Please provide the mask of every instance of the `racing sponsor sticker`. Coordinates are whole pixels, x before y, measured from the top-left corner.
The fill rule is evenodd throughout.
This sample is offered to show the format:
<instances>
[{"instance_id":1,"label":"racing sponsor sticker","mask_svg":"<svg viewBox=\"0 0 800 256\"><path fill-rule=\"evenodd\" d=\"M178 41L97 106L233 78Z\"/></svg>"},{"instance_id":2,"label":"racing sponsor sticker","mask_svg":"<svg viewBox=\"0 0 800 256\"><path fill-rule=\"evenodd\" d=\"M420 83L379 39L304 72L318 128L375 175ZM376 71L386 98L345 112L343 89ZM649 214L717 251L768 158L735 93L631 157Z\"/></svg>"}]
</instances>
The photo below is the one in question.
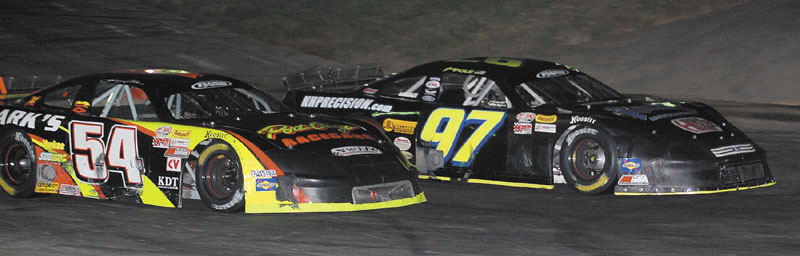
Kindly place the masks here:
<instances>
[{"instance_id":1,"label":"racing sponsor sticker","mask_svg":"<svg viewBox=\"0 0 800 256\"><path fill-rule=\"evenodd\" d=\"M351 97L339 97L317 96L304 96L300 104L300 107L305 108L314 108L337 109L357 109L374 111L385 112L391 112L393 106L384 104L374 103L374 99L370 99Z\"/></svg>"},{"instance_id":2,"label":"racing sponsor sticker","mask_svg":"<svg viewBox=\"0 0 800 256\"><path fill-rule=\"evenodd\" d=\"M308 134L303 136L299 136L292 138L284 138L280 141L287 147L292 147L301 144L309 143L323 140L342 139L349 139L372 140L377 140L369 134L362 134L334 133L319 133L317 134Z\"/></svg>"},{"instance_id":3,"label":"racing sponsor sticker","mask_svg":"<svg viewBox=\"0 0 800 256\"><path fill-rule=\"evenodd\" d=\"M181 172L181 164L182 160L181 158L173 157L167 157L166 169L167 171L176 172Z\"/></svg>"},{"instance_id":4,"label":"racing sponsor sticker","mask_svg":"<svg viewBox=\"0 0 800 256\"><path fill-rule=\"evenodd\" d=\"M201 81L191 85L192 90L193 89L208 89L224 87L232 85L233 84L229 81L215 80L208 80L206 81Z\"/></svg>"},{"instance_id":5,"label":"racing sponsor sticker","mask_svg":"<svg viewBox=\"0 0 800 256\"><path fill-rule=\"evenodd\" d=\"M363 93L368 94L374 94L379 90L372 88L364 88L362 91Z\"/></svg>"},{"instance_id":6,"label":"racing sponsor sticker","mask_svg":"<svg viewBox=\"0 0 800 256\"><path fill-rule=\"evenodd\" d=\"M158 180L157 187L163 189L178 190L179 188L179 178L177 177L162 176L158 176Z\"/></svg>"},{"instance_id":7,"label":"racing sponsor sticker","mask_svg":"<svg viewBox=\"0 0 800 256\"><path fill-rule=\"evenodd\" d=\"M60 184L59 193L60 194L64 195L77 196L81 196L81 194L79 186L75 185L65 184Z\"/></svg>"},{"instance_id":8,"label":"racing sponsor sticker","mask_svg":"<svg viewBox=\"0 0 800 256\"><path fill-rule=\"evenodd\" d=\"M517 122L526 123L530 123L536 118L536 114L535 114L531 112L521 112L516 115Z\"/></svg>"},{"instance_id":9,"label":"racing sponsor sticker","mask_svg":"<svg viewBox=\"0 0 800 256\"><path fill-rule=\"evenodd\" d=\"M649 181L646 175L638 174L640 175L623 175L621 176L619 181L618 182L619 185L649 185Z\"/></svg>"},{"instance_id":10,"label":"racing sponsor sticker","mask_svg":"<svg viewBox=\"0 0 800 256\"><path fill-rule=\"evenodd\" d=\"M570 124L583 123L589 123L593 124L597 121L595 119L591 117L577 116L572 116L570 122Z\"/></svg>"},{"instance_id":11,"label":"racing sponsor sticker","mask_svg":"<svg viewBox=\"0 0 800 256\"><path fill-rule=\"evenodd\" d=\"M273 177L277 176L277 173L274 169L262 170L255 169L251 171L251 176L254 178L262 178Z\"/></svg>"},{"instance_id":12,"label":"racing sponsor sticker","mask_svg":"<svg viewBox=\"0 0 800 256\"><path fill-rule=\"evenodd\" d=\"M376 154L382 154L382 151L374 147L370 146L348 146L344 147L340 147L331 149L331 153L335 156L351 156L355 155Z\"/></svg>"},{"instance_id":13,"label":"racing sponsor sticker","mask_svg":"<svg viewBox=\"0 0 800 256\"><path fill-rule=\"evenodd\" d=\"M38 193L49 193L54 194L59 193L59 188L60 184L59 183L45 182L39 182L41 183L36 183L35 189L34 191Z\"/></svg>"},{"instance_id":14,"label":"racing sponsor sticker","mask_svg":"<svg viewBox=\"0 0 800 256\"><path fill-rule=\"evenodd\" d=\"M172 147L183 147L188 148L190 144L190 140L188 139L175 138L171 138L170 141L169 146Z\"/></svg>"},{"instance_id":15,"label":"racing sponsor sticker","mask_svg":"<svg viewBox=\"0 0 800 256\"><path fill-rule=\"evenodd\" d=\"M152 141L152 147L157 148L169 148L170 146L170 139L168 138L162 138L154 137Z\"/></svg>"},{"instance_id":16,"label":"racing sponsor sticker","mask_svg":"<svg viewBox=\"0 0 800 256\"><path fill-rule=\"evenodd\" d=\"M54 162L59 163L63 163L67 161L67 155L65 154L42 152L40 154L38 159L44 161Z\"/></svg>"},{"instance_id":17,"label":"racing sponsor sticker","mask_svg":"<svg viewBox=\"0 0 800 256\"><path fill-rule=\"evenodd\" d=\"M569 70L552 69L548 69L537 73L536 77L542 79L548 78L557 77L569 74Z\"/></svg>"},{"instance_id":18,"label":"racing sponsor sticker","mask_svg":"<svg viewBox=\"0 0 800 256\"><path fill-rule=\"evenodd\" d=\"M276 178L272 177L268 178L262 178L256 179L255 186L256 186L256 190L257 192L270 191L275 191L277 187L277 182Z\"/></svg>"},{"instance_id":19,"label":"racing sponsor sticker","mask_svg":"<svg viewBox=\"0 0 800 256\"><path fill-rule=\"evenodd\" d=\"M536 123L534 127L535 132L552 133L556 133L556 125L554 124L550 124Z\"/></svg>"},{"instance_id":20,"label":"racing sponsor sticker","mask_svg":"<svg viewBox=\"0 0 800 256\"><path fill-rule=\"evenodd\" d=\"M408 138L404 137L398 137L394 139L394 145L398 147L401 150L406 150L410 149L411 145L412 145L410 140Z\"/></svg>"},{"instance_id":21,"label":"racing sponsor sticker","mask_svg":"<svg viewBox=\"0 0 800 256\"><path fill-rule=\"evenodd\" d=\"M62 121L65 117L60 115L43 114L18 110L3 109L0 113L0 125L11 125L11 124L22 127L26 127L32 129L37 129L36 124L43 124L46 126L42 129L46 131L57 131L61 125Z\"/></svg>"},{"instance_id":22,"label":"racing sponsor sticker","mask_svg":"<svg viewBox=\"0 0 800 256\"><path fill-rule=\"evenodd\" d=\"M277 136L282 134L289 135L293 135L297 133L305 132L314 130L319 131L324 131L330 129L335 129L341 133L346 134L353 130L358 129L358 127L346 125L333 125L324 123L316 122L311 122L307 124L301 124L292 126L283 124L273 125L268 126L261 129L257 132L260 134L266 135L266 137L273 140L277 139Z\"/></svg>"},{"instance_id":23,"label":"racing sponsor sticker","mask_svg":"<svg viewBox=\"0 0 800 256\"><path fill-rule=\"evenodd\" d=\"M424 101L430 102L435 101L435 97L430 95L424 95L422 98L423 102Z\"/></svg>"},{"instance_id":24,"label":"racing sponsor sticker","mask_svg":"<svg viewBox=\"0 0 800 256\"><path fill-rule=\"evenodd\" d=\"M191 131L189 130L177 130L177 129L172 133L173 137L180 138L186 138L190 137L191 133Z\"/></svg>"},{"instance_id":25,"label":"racing sponsor sticker","mask_svg":"<svg viewBox=\"0 0 800 256\"><path fill-rule=\"evenodd\" d=\"M723 130L714 123L702 118L696 117L685 117L671 120L671 123L680 128L695 134L700 134L710 132L720 132Z\"/></svg>"},{"instance_id":26,"label":"racing sponsor sticker","mask_svg":"<svg viewBox=\"0 0 800 256\"><path fill-rule=\"evenodd\" d=\"M429 80L425 85L426 88L435 89L436 89L440 88L441 84L440 81L436 80Z\"/></svg>"},{"instance_id":27,"label":"racing sponsor sticker","mask_svg":"<svg viewBox=\"0 0 800 256\"><path fill-rule=\"evenodd\" d=\"M532 134L533 126L533 124L529 123L521 123L515 122L513 128L513 132L516 134Z\"/></svg>"},{"instance_id":28,"label":"racing sponsor sticker","mask_svg":"<svg viewBox=\"0 0 800 256\"><path fill-rule=\"evenodd\" d=\"M621 158L620 161L620 171L624 173L641 173L642 170L641 167L642 166L641 159L637 158Z\"/></svg>"},{"instance_id":29,"label":"racing sponsor sticker","mask_svg":"<svg viewBox=\"0 0 800 256\"><path fill-rule=\"evenodd\" d=\"M155 130L156 136L154 137L159 138L164 138L168 137L171 132L172 134L172 130L173 130L171 126L160 126Z\"/></svg>"},{"instance_id":30,"label":"racing sponsor sticker","mask_svg":"<svg viewBox=\"0 0 800 256\"><path fill-rule=\"evenodd\" d=\"M401 97L412 98L416 98L418 95L418 93L402 92L397 95Z\"/></svg>"},{"instance_id":31,"label":"racing sponsor sticker","mask_svg":"<svg viewBox=\"0 0 800 256\"><path fill-rule=\"evenodd\" d=\"M408 135L414 134L414 132L417 122L413 121L409 121L387 118L382 122L383 129L387 132L393 132L405 134L410 134Z\"/></svg>"},{"instance_id":32,"label":"racing sponsor sticker","mask_svg":"<svg viewBox=\"0 0 800 256\"><path fill-rule=\"evenodd\" d=\"M188 158L191 154L191 150L185 147L171 147L166 150L164 155L165 157L180 158Z\"/></svg>"},{"instance_id":33,"label":"racing sponsor sticker","mask_svg":"<svg viewBox=\"0 0 800 256\"><path fill-rule=\"evenodd\" d=\"M541 123L550 124L555 123L557 120L557 116L555 115L547 115L537 114L535 120L537 123Z\"/></svg>"},{"instance_id":34,"label":"racing sponsor sticker","mask_svg":"<svg viewBox=\"0 0 800 256\"><path fill-rule=\"evenodd\" d=\"M60 150L64 150L65 148L65 144L60 142L45 140L44 140L40 142L42 147L46 149Z\"/></svg>"}]
</instances>

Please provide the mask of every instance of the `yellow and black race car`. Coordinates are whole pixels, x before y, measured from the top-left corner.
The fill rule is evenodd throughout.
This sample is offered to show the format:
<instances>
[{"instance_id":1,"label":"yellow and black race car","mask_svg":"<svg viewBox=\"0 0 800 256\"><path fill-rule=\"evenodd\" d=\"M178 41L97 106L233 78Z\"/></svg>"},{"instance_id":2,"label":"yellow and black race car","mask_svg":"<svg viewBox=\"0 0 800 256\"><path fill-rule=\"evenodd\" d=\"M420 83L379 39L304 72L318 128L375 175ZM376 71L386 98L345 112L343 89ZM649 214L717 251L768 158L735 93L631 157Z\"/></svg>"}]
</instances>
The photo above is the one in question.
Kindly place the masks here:
<instances>
[{"instance_id":1,"label":"yellow and black race car","mask_svg":"<svg viewBox=\"0 0 800 256\"><path fill-rule=\"evenodd\" d=\"M552 189L556 183L566 183L579 193L594 194L613 191L617 195L658 195L712 193L770 186L775 183L768 167L765 151L710 106L701 103L664 100L640 95L623 95L575 68L547 61L494 57L477 57L430 62L359 87L359 82L371 80L364 72L344 72L334 70L311 77L287 78L288 92L283 102L303 112L322 113L363 118L382 128L407 158L415 162L425 178L430 178L522 187Z\"/></svg>"},{"instance_id":2,"label":"yellow and black race car","mask_svg":"<svg viewBox=\"0 0 800 256\"><path fill-rule=\"evenodd\" d=\"M131 199L142 204L180 208L186 199L198 199L211 209L228 212L244 210L249 213L272 212L311 212L350 211L397 207L424 202L425 197L418 184L418 172L380 130L355 120L335 119L288 112L286 107L267 95L240 81L228 77L177 70L146 69L121 71L79 77L35 92L14 102L4 102L0 109L0 186L4 192L17 197L29 197L36 193L66 195L102 199Z\"/></svg>"}]
</instances>

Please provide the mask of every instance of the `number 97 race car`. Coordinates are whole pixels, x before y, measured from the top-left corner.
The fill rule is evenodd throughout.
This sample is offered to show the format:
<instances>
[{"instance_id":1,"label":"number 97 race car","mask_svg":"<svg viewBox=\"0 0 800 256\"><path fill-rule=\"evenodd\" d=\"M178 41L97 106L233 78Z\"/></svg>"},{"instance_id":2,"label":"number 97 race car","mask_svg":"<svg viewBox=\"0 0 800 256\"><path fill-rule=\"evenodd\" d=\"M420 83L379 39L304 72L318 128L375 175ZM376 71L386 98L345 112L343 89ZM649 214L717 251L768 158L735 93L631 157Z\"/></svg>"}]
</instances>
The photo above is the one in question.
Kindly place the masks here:
<instances>
[{"instance_id":1,"label":"number 97 race car","mask_svg":"<svg viewBox=\"0 0 800 256\"><path fill-rule=\"evenodd\" d=\"M89 198L131 200L150 205L181 208L185 199L199 199L209 208L220 211L273 212L317 212L362 210L397 207L424 202L425 197L418 184L418 172L380 130L369 125L364 126L356 120L334 119L287 112L285 106L243 82L227 77L176 70L151 69L122 71L79 77L36 92L13 103L4 102L0 109L0 188L14 197L27 197L36 193L69 195Z\"/></svg>"},{"instance_id":2,"label":"number 97 race car","mask_svg":"<svg viewBox=\"0 0 800 256\"><path fill-rule=\"evenodd\" d=\"M299 79L285 79L288 90L284 103L297 107L298 111L357 116L383 128L398 148L429 178L524 187L552 189L555 183L568 183L571 188L584 194L596 194L611 191L620 195L654 195L712 193L770 186L775 183L768 167L763 150L710 106L701 103L661 100L648 97L623 95L573 67L544 61L490 57L480 57L431 62L370 83L354 90L338 89L340 85L349 85L370 79L361 77L343 77L332 71L321 79L300 79L304 83L291 83Z\"/></svg>"}]
</instances>

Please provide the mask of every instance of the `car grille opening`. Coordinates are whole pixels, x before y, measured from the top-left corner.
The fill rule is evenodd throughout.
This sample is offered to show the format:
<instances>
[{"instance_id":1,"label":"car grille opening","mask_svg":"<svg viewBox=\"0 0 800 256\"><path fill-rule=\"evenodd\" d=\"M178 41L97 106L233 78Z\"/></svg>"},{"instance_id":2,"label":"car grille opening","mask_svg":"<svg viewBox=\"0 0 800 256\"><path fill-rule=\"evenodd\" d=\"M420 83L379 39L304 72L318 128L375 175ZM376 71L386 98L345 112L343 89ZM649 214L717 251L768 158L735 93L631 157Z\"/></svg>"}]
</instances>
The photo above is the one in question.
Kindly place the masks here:
<instances>
[{"instance_id":1,"label":"car grille opening","mask_svg":"<svg viewBox=\"0 0 800 256\"><path fill-rule=\"evenodd\" d=\"M763 164L760 162L756 163L746 164L742 165L726 166L721 169L721 179L724 186L748 183L750 181L756 180L760 180L765 178L765 172Z\"/></svg>"}]
</instances>

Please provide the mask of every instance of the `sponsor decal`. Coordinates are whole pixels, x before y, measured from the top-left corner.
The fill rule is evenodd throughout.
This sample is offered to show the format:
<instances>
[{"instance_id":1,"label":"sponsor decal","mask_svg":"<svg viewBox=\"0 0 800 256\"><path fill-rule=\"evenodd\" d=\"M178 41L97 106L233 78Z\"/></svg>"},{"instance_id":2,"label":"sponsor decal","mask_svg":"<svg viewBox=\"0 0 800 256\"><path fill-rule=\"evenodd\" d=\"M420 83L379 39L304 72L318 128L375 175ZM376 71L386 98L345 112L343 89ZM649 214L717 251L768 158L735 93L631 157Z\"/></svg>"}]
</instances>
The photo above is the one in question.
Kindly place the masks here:
<instances>
[{"instance_id":1,"label":"sponsor decal","mask_svg":"<svg viewBox=\"0 0 800 256\"><path fill-rule=\"evenodd\" d=\"M166 168L167 171L176 172L181 172L181 160L183 159L176 157L167 157Z\"/></svg>"},{"instance_id":2,"label":"sponsor decal","mask_svg":"<svg viewBox=\"0 0 800 256\"><path fill-rule=\"evenodd\" d=\"M188 158L191 154L191 150L185 147L171 147L166 150L164 155L165 157L180 158Z\"/></svg>"},{"instance_id":3,"label":"sponsor decal","mask_svg":"<svg viewBox=\"0 0 800 256\"><path fill-rule=\"evenodd\" d=\"M190 144L190 140L189 139L173 138L172 138L171 137L169 146L172 147L183 147L188 148Z\"/></svg>"},{"instance_id":4,"label":"sponsor decal","mask_svg":"<svg viewBox=\"0 0 800 256\"><path fill-rule=\"evenodd\" d=\"M654 102L650 104L653 105L659 105L672 108L676 107L677 105L673 103L669 102Z\"/></svg>"},{"instance_id":5,"label":"sponsor decal","mask_svg":"<svg viewBox=\"0 0 800 256\"><path fill-rule=\"evenodd\" d=\"M42 97L38 96L32 96L31 99L24 104L26 106L34 106L37 101Z\"/></svg>"},{"instance_id":6,"label":"sponsor decal","mask_svg":"<svg viewBox=\"0 0 800 256\"><path fill-rule=\"evenodd\" d=\"M170 139L168 138L162 138L154 137L152 141L152 147L157 148L168 148L170 145Z\"/></svg>"},{"instance_id":7,"label":"sponsor decal","mask_svg":"<svg viewBox=\"0 0 800 256\"><path fill-rule=\"evenodd\" d=\"M45 161L60 163L68 162L67 161L67 155L65 154L43 152L39 154L38 160Z\"/></svg>"},{"instance_id":8,"label":"sponsor decal","mask_svg":"<svg viewBox=\"0 0 800 256\"><path fill-rule=\"evenodd\" d=\"M430 95L424 95L422 98L423 101L431 102L435 101L435 97Z\"/></svg>"},{"instance_id":9,"label":"sponsor decal","mask_svg":"<svg viewBox=\"0 0 800 256\"><path fill-rule=\"evenodd\" d=\"M358 129L358 127L345 125L332 125L324 123L316 122L311 122L308 124L301 124L293 126L286 125L280 124L276 125L272 125L265 127L258 131L259 134L266 135L266 137L273 140L277 139L277 136L281 134L293 135L299 132L305 132L314 130L319 131L324 131L330 129L335 129L342 133L349 133L351 130Z\"/></svg>"},{"instance_id":10,"label":"sponsor decal","mask_svg":"<svg viewBox=\"0 0 800 256\"><path fill-rule=\"evenodd\" d=\"M513 131L516 134L532 134L533 126L531 123L519 123L515 122L514 124Z\"/></svg>"},{"instance_id":11,"label":"sponsor decal","mask_svg":"<svg viewBox=\"0 0 800 256\"><path fill-rule=\"evenodd\" d=\"M589 123L593 124L597 121L594 118L590 117L576 116L572 116L570 122L570 124L583 123Z\"/></svg>"},{"instance_id":12,"label":"sponsor decal","mask_svg":"<svg viewBox=\"0 0 800 256\"><path fill-rule=\"evenodd\" d=\"M207 81L201 81L191 85L192 90L193 89L208 89L224 87L232 85L232 83L228 81L216 80L209 80Z\"/></svg>"},{"instance_id":13,"label":"sponsor decal","mask_svg":"<svg viewBox=\"0 0 800 256\"><path fill-rule=\"evenodd\" d=\"M536 123L534 127L534 131L536 132L551 133L556 133L556 125L554 124L548 124Z\"/></svg>"},{"instance_id":14,"label":"sponsor decal","mask_svg":"<svg viewBox=\"0 0 800 256\"><path fill-rule=\"evenodd\" d=\"M277 187L277 180L274 178L262 178L260 179L256 179L256 184L255 182L256 190L257 192L268 191L275 191Z\"/></svg>"},{"instance_id":15,"label":"sponsor decal","mask_svg":"<svg viewBox=\"0 0 800 256\"><path fill-rule=\"evenodd\" d=\"M22 127L26 127L32 129L37 129L36 124L39 123L44 123L45 127L43 129L46 131L57 131L61 125L62 121L65 117L60 115L43 114L18 110L3 109L0 113L0 125L11 125L11 124Z\"/></svg>"},{"instance_id":16,"label":"sponsor decal","mask_svg":"<svg viewBox=\"0 0 800 256\"><path fill-rule=\"evenodd\" d=\"M362 91L363 93L368 94L374 94L379 90L372 88L364 88Z\"/></svg>"},{"instance_id":17,"label":"sponsor decal","mask_svg":"<svg viewBox=\"0 0 800 256\"><path fill-rule=\"evenodd\" d=\"M436 89L440 88L441 84L440 81L436 80L431 80L427 82L426 81L425 87L428 88L432 89Z\"/></svg>"},{"instance_id":18,"label":"sponsor decal","mask_svg":"<svg viewBox=\"0 0 800 256\"><path fill-rule=\"evenodd\" d=\"M401 151L402 155L407 159L413 159L414 155L415 154L413 154L408 151Z\"/></svg>"},{"instance_id":19,"label":"sponsor decal","mask_svg":"<svg viewBox=\"0 0 800 256\"><path fill-rule=\"evenodd\" d=\"M85 113L90 106L91 106L89 102L85 101L77 101L72 105L74 106L72 110L74 112L80 114Z\"/></svg>"},{"instance_id":20,"label":"sponsor decal","mask_svg":"<svg viewBox=\"0 0 800 256\"><path fill-rule=\"evenodd\" d=\"M154 137L160 138L164 138L168 137L171 132L172 134L172 130L173 130L171 126L160 126L155 130L156 136Z\"/></svg>"},{"instance_id":21,"label":"sponsor decal","mask_svg":"<svg viewBox=\"0 0 800 256\"><path fill-rule=\"evenodd\" d=\"M620 161L620 168L621 172L626 173L641 173L642 169L641 168L642 162L641 164L641 159L637 158L621 158Z\"/></svg>"},{"instance_id":22,"label":"sponsor decal","mask_svg":"<svg viewBox=\"0 0 800 256\"><path fill-rule=\"evenodd\" d=\"M55 166L48 164L40 164L38 167L38 174L37 181L54 182L58 175L58 171L57 171Z\"/></svg>"},{"instance_id":23,"label":"sponsor decal","mask_svg":"<svg viewBox=\"0 0 800 256\"><path fill-rule=\"evenodd\" d=\"M254 178L260 178L273 177L277 176L277 172L276 171L272 169L266 170L257 170L257 169L251 171L251 176Z\"/></svg>"},{"instance_id":24,"label":"sponsor decal","mask_svg":"<svg viewBox=\"0 0 800 256\"><path fill-rule=\"evenodd\" d=\"M351 156L355 155L376 154L382 154L382 151L374 147L370 146L348 146L344 147L340 147L331 149L331 153L335 156Z\"/></svg>"},{"instance_id":25,"label":"sponsor decal","mask_svg":"<svg viewBox=\"0 0 800 256\"><path fill-rule=\"evenodd\" d=\"M178 177L158 176L158 180L157 187L161 189L179 190L179 179Z\"/></svg>"},{"instance_id":26,"label":"sponsor decal","mask_svg":"<svg viewBox=\"0 0 800 256\"><path fill-rule=\"evenodd\" d=\"M293 138L284 138L280 141L287 147L291 147L295 146L299 144L303 144L322 140L337 139L352 139L377 140L370 135L366 134L359 134L337 133L321 133L317 134L311 134L302 136L298 136Z\"/></svg>"},{"instance_id":27,"label":"sponsor decal","mask_svg":"<svg viewBox=\"0 0 800 256\"><path fill-rule=\"evenodd\" d=\"M438 91L435 89L427 89L427 87L424 91L425 94L431 96L435 96Z\"/></svg>"},{"instance_id":28,"label":"sponsor decal","mask_svg":"<svg viewBox=\"0 0 800 256\"><path fill-rule=\"evenodd\" d=\"M439 77L431 77L430 80L433 81L441 81L441 78Z\"/></svg>"},{"instance_id":29,"label":"sponsor decal","mask_svg":"<svg viewBox=\"0 0 800 256\"><path fill-rule=\"evenodd\" d=\"M687 118L672 119L671 123L680 128L695 134L700 134L710 132L720 132L723 130L714 123L699 117L685 117Z\"/></svg>"},{"instance_id":30,"label":"sponsor decal","mask_svg":"<svg viewBox=\"0 0 800 256\"><path fill-rule=\"evenodd\" d=\"M417 122L387 118L382 122L383 129L387 132L391 132L393 131L397 133L410 134L414 134L414 132Z\"/></svg>"},{"instance_id":31,"label":"sponsor decal","mask_svg":"<svg viewBox=\"0 0 800 256\"><path fill-rule=\"evenodd\" d=\"M649 183L648 179L646 175L640 175L622 175L619 181L618 182L619 185L649 185Z\"/></svg>"},{"instance_id":32,"label":"sponsor decal","mask_svg":"<svg viewBox=\"0 0 800 256\"><path fill-rule=\"evenodd\" d=\"M316 96L304 96L299 107L306 108L315 108L338 109L357 109L382 112L391 112L393 106L389 105L374 103L373 99L358 98L350 97L338 97Z\"/></svg>"},{"instance_id":33,"label":"sponsor decal","mask_svg":"<svg viewBox=\"0 0 800 256\"><path fill-rule=\"evenodd\" d=\"M548 69L537 73L536 77L542 79L548 78L557 77L569 74L569 70L552 69Z\"/></svg>"},{"instance_id":34,"label":"sponsor decal","mask_svg":"<svg viewBox=\"0 0 800 256\"><path fill-rule=\"evenodd\" d=\"M537 114L535 120L537 123L541 123L550 124L555 123L557 120L557 116L555 115L547 115Z\"/></svg>"},{"instance_id":35,"label":"sponsor decal","mask_svg":"<svg viewBox=\"0 0 800 256\"><path fill-rule=\"evenodd\" d=\"M418 95L418 93L410 93L406 92L402 92L397 95L401 97L412 98L416 98Z\"/></svg>"},{"instance_id":36,"label":"sponsor decal","mask_svg":"<svg viewBox=\"0 0 800 256\"><path fill-rule=\"evenodd\" d=\"M407 150L411 148L412 144L410 140L408 138L404 137L398 137L394 139L394 145L398 147L401 150Z\"/></svg>"},{"instance_id":37,"label":"sponsor decal","mask_svg":"<svg viewBox=\"0 0 800 256\"><path fill-rule=\"evenodd\" d=\"M59 193L60 183L44 182L42 183L36 183L35 189L34 191L38 193L50 193L52 194Z\"/></svg>"},{"instance_id":38,"label":"sponsor decal","mask_svg":"<svg viewBox=\"0 0 800 256\"><path fill-rule=\"evenodd\" d=\"M468 74L483 75L487 72L483 70L481 70L463 69L454 67L448 67L441 71L443 72L453 72L457 73Z\"/></svg>"},{"instance_id":39,"label":"sponsor decal","mask_svg":"<svg viewBox=\"0 0 800 256\"><path fill-rule=\"evenodd\" d=\"M79 186L75 185L65 184L60 184L59 193L60 194L64 195L77 196L81 196L81 192Z\"/></svg>"},{"instance_id":40,"label":"sponsor decal","mask_svg":"<svg viewBox=\"0 0 800 256\"><path fill-rule=\"evenodd\" d=\"M533 121L536 117L536 114L535 114L531 112L521 112L516 115L517 122L525 123L529 123Z\"/></svg>"},{"instance_id":41,"label":"sponsor decal","mask_svg":"<svg viewBox=\"0 0 800 256\"><path fill-rule=\"evenodd\" d=\"M60 142L45 140L44 139L41 143L41 144L43 148L47 148L55 150L62 150L62 152L65 148L65 144Z\"/></svg>"},{"instance_id":42,"label":"sponsor decal","mask_svg":"<svg viewBox=\"0 0 800 256\"><path fill-rule=\"evenodd\" d=\"M213 138L218 139L223 139L223 140L227 139L229 134L221 132L208 130L210 131L206 131L206 133L204 137L207 139Z\"/></svg>"},{"instance_id":43,"label":"sponsor decal","mask_svg":"<svg viewBox=\"0 0 800 256\"><path fill-rule=\"evenodd\" d=\"M189 130L174 130L173 134L172 132L173 137L180 138L186 138L190 137L191 133L191 131Z\"/></svg>"}]
</instances>

